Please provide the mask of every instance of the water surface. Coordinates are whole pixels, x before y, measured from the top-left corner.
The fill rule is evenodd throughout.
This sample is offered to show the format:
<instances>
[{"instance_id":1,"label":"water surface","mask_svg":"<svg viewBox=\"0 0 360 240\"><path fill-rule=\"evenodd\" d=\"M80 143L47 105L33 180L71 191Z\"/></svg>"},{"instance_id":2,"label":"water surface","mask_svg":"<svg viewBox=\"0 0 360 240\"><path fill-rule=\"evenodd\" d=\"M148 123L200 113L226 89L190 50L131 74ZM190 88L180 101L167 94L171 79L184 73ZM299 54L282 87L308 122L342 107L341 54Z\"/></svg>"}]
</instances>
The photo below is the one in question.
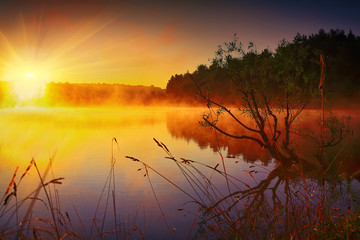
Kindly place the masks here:
<instances>
[{"instance_id":1,"label":"water surface","mask_svg":"<svg viewBox=\"0 0 360 240\"><path fill-rule=\"evenodd\" d=\"M214 167L218 165L223 170L222 159L224 159L227 172L234 175L251 186L254 186L267 176L276 165L275 161L257 146L245 141L235 141L224 137L207 128L199 126L198 122L205 109L191 108L73 108L63 109L29 108L1 109L0 126L1 130L0 141L0 188L5 190L17 166L19 166L19 176L25 169L33 158L42 173L49 163L49 158L53 159L52 170L47 177L47 181L57 177L64 177L63 184L56 186L60 196L61 211L67 212L72 220L72 225L85 237L90 232L90 228L100 196L103 196L97 216L98 223L103 222L106 194L101 195L111 168L111 160L113 156L115 161L114 169L116 189L115 196L117 216L123 227L136 225L140 229L145 230L145 236L154 239L169 239L169 234L145 173L144 165L124 157L131 156L141 160L163 174L185 190L193 193L189 184L185 181L184 176L172 160L165 158L168 154L156 145L153 137L165 144L176 159L192 159ZM197 205L178 189L150 170L149 175L169 226L179 239L186 238L197 211ZM24 179L18 191L18 198L24 197L38 186L39 180L34 169ZM202 169L225 193L227 188L224 179L209 168ZM110 207L105 218L107 231L111 231L114 224L113 211ZM50 218L46 206L37 202L33 210ZM318 123L318 112L308 111L306 119ZM16 224L14 216L10 224L6 223L8 227ZM351 168L354 173L358 170L355 163ZM357 124L357 114L351 113ZM25 205L20 211L20 215L26 211ZM81 221L85 227L85 232L81 231ZM359 155L355 152L351 156L356 159ZM5 226L4 216L0 221ZM231 127L231 123L227 123L226 127ZM79 213L78 218L74 209Z\"/></svg>"}]
</instances>

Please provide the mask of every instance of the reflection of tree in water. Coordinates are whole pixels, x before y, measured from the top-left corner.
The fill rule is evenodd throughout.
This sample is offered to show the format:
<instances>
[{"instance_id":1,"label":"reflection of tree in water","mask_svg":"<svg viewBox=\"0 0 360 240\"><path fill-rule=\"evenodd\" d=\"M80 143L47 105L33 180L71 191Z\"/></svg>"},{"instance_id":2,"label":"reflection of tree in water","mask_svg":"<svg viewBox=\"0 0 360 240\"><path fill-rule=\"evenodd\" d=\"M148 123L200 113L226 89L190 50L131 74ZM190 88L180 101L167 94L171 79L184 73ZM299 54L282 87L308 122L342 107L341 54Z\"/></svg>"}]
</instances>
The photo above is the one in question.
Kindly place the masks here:
<instances>
[{"instance_id":1,"label":"reflection of tree in water","mask_svg":"<svg viewBox=\"0 0 360 240\"><path fill-rule=\"evenodd\" d=\"M200 228L196 234L203 239L211 230L223 239L227 239L231 236L235 236L239 239L268 239L292 235L300 239L310 239L317 238L317 233L314 229L319 227L319 219L324 219L322 215L323 209L323 187L315 180L307 179L295 164L289 168L285 168L280 164L269 171L264 179L258 180L255 175L260 168L254 164L249 164L249 171L239 169L240 172L246 172L251 178L241 175L230 175L223 170L221 165L211 166L204 162L200 162L188 159L178 158L172 155L167 146L161 142L154 139L158 146L166 152L168 160L173 161L184 176L184 184L189 186L191 190L187 190L178 185L140 160L131 157L127 157L144 165L146 171L145 177L151 169L189 197L189 203L194 203L199 206L200 215L196 214ZM335 214L344 214L347 208L353 209L354 205L352 199L357 198L356 193L351 195L351 201L349 201L349 189L330 183L326 183L327 189L332 190L324 193L335 202L330 205L336 209ZM333 219L325 219L328 223L333 224ZM326 211L333 211L328 206ZM253 177L254 183L250 183Z\"/></svg>"},{"instance_id":2,"label":"reflection of tree in water","mask_svg":"<svg viewBox=\"0 0 360 240\"><path fill-rule=\"evenodd\" d=\"M264 151L255 143L248 141L238 141L216 132L208 128L201 127L198 123L201 119L201 115L202 110L198 109L196 110L181 112L172 112L167 115L167 127L172 136L178 138L183 138L188 141L193 140L202 148L209 147L215 151L219 149L227 149L227 157L236 157L243 154L245 161L253 162L261 158L264 164L266 165L272 157ZM229 131L234 130L230 122L228 121L222 123L225 128L229 129Z\"/></svg>"},{"instance_id":3,"label":"reflection of tree in water","mask_svg":"<svg viewBox=\"0 0 360 240\"><path fill-rule=\"evenodd\" d=\"M273 156L263 149L257 144L250 141L233 139L226 136L211 129L200 126L198 123L201 119L201 114L204 110L198 109L173 112L167 114L167 127L172 136L178 138L183 138L188 141L193 140L202 148L209 147L216 152L219 148L226 149L228 157L236 157L242 154L245 161L253 162L260 159L266 166L273 157ZM318 161L316 159L318 154L318 146L315 138L320 126L319 127L320 112L317 110L306 110L294 125L294 129L300 133L293 136L292 140L295 144L297 151L301 153L304 159L314 159L310 162L307 162L298 167L302 169L308 177L317 178L319 171ZM326 153L330 160L328 164L329 170L333 175L342 163L342 167L347 173L347 175L360 175L356 172L360 170L359 160L360 156L360 142L357 138L360 124L356 111L339 112L338 115L343 116L351 115L351 122L353 126L354 136L347 139L343 144L327 149ZM232 133L237 133L230 119L222 116L218 123L226 131Z\"/></svg>"}]
</instances>

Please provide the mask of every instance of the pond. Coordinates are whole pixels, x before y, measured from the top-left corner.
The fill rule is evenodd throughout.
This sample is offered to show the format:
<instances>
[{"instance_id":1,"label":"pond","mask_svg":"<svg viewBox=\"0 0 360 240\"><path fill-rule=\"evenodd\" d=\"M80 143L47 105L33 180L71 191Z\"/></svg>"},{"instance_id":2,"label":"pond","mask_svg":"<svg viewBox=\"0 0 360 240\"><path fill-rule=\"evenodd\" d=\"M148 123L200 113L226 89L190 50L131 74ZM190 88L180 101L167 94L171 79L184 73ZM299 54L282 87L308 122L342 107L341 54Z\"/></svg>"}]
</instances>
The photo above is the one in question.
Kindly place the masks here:
<instances>
[{"instance_id":1,"label":"pond","mask_svg":"<svg viewBox=\"0 0 360 240\"><path fill-rule=\"evenodd\" d=\"M0 111L0 189L5 192L13 176L15 169L19 167L16 178L17 188L16 193L0 211L0 229L4 232L17 231L20 227L15 223L28 222L27 229L48 229L44 219L57 222L61 229L60 236L73 231L82 239L97 236L100 232L105 239L128 238L139 239L142 235L147 239L185 239L189 236L195 236L202 226L199 205L191 196L202 199L211 191L200 192L194 185L209 180L216 185L215 195L220 199L236 190L258 186L278 166L275 160L261 148L247 141L234 140L224 136L213 130L200 126L201 114L207 109L195 108L60 108L50 109L46 108L29 107L23 108L4 109ZM338 111L344 115L352 115L351 124L356 127L347 143L348 147L339 147L335 152L345 158L341 171L348 180L356 177L360 168L358 161L359 152L356 148L359 144L358 135L359 115L357 111ZM59 177L62 184L48 184L48 194L53 206L49 206L46 194L41 190L38 195L32 194L40 185L39 175L33 165L28 173L18 182L33 158L45 183ZM319 112L315 110L304 111L305 122L298 123L310 129L317 126L307 125L306 121L318 122ZM309 171L306 177L316 186L316 171ZM358 191L359 185L357 179L344 184ZM314 144L302 143L299 149L310 151ZM218 173L218 170L236 178L237 183L231 184L232 180ZM263 186L267 189L276 186L276 181ZM231 123L224 120L224 127L231 128ZM348 207L349 203L340 203L337 207ZM192 173L186 171L191 165L198 166L192 169ZM279 191L285 186L282 180L278 186ZM120 237L114 234L115 229L122 233ZM54 218L50 209L56 209ZM200 175L191 175L198 171L202 171ZM190 164L178 167L181 162ZM273 196L267 191L264 196ZM205 179L195 180L201 175ZM282 179L278 175L272 179ZM190 159L197 162L185 162ZM287 199L284 194L280 199ZM315 153L305 153L310 156Z\"/></svg>"}]
</instances>

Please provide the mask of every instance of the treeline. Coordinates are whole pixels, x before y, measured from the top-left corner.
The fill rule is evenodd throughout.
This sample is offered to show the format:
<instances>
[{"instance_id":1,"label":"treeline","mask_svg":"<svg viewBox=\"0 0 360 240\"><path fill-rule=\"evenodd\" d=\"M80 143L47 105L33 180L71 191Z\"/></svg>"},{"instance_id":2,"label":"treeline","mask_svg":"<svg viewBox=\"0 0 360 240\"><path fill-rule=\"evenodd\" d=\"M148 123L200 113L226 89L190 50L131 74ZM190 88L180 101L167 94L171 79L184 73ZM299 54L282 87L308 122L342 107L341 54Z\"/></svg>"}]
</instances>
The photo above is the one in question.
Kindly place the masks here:
<instances>
[{"instance_id":1,"label":"treeline","mask_svg":"<svg viewBox=\"0 0 360 240\"><path fill-rule=\"evenodd\" d=\"M193 103L195 94L199 92L199 88L212 99L220 103L237 104L238 94L244 88L251 88L252 81L257 83L261 82L269 85L268 92L276 94L285 94L278 86L284 87L285 82L285 89L294 88L292 92L301 91L306 87L316 90L319 84L321 65L319 58L323 56L326 67L326 77L323 85L326 98L335 106L339 107L343 104L355 106L360 103L358 96L360 92L360 37L354 35L351 31L347 33L338 29L326 32L322 28L318 33L307 36L298 33L291 42L281 41L274 53L267 49L259 53L251 42L244 51L244 46L235 39L219 47L213 60L209 66L201 64L194 72L171 76L166 88L166 93L169 98L180 99L184 102ZM314 99L319 95L319 91L311 91L301 95Z\"/></svg>"},{"instance_id":2,"label":"treeline","mask_svg":"<svg viewBox=\"0 0 360 240\"><path fill-rule=\"evenodd\" d=\"M112 105L155 105L159 104L165 100L165 90L158 87L150 86L132 86L120 84L106 84L102 83L97 84L85 83L49 83L46 88L45 95L48 105L53 106L80 106L103 105L111 106Z\"/></svg>"}]
</instances>

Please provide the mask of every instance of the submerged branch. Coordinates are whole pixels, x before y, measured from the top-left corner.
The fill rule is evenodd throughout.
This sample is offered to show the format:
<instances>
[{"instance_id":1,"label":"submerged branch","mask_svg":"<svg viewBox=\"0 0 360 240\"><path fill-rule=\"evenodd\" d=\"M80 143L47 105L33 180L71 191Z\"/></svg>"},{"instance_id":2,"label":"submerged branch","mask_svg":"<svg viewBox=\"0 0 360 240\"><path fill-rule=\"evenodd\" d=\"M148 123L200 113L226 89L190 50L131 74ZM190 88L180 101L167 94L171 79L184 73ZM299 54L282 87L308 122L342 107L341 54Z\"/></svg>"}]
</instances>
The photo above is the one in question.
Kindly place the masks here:
<instances>
[{"instance_id":1,"label":"submerged branch","mask_svg":"<svg viewBox=\"0 0 360 240\"><path fill-rule=\"evenodd\" d=\"M260 140L256 138L244 135L238 136L239 135L234 135L226 132L215 125L205 118L202 119L210 126L214 128L218 131L227 136L236 139L246 139L254 141L258 143L261 147L265 146L265 144Z\"/></svg>"}]
</instances>

